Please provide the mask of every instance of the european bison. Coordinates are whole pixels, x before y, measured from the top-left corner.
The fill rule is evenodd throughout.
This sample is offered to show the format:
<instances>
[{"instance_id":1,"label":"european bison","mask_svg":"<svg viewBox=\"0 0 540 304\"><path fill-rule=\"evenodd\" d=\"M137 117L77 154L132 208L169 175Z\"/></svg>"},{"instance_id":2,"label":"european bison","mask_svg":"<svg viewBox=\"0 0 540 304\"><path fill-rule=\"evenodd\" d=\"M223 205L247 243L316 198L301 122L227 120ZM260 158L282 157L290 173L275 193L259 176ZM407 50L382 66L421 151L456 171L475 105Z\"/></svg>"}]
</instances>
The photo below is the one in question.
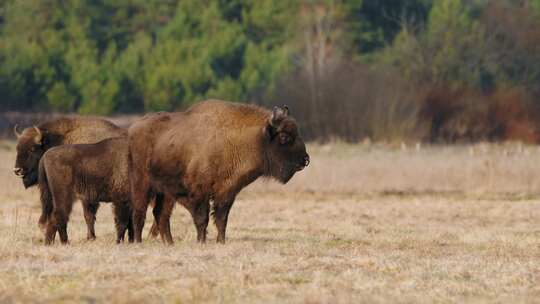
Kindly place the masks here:
<instances>
[{"instance_id":1,"label":"european bison","mask_svg":"<svg viewBox=\"0 0 540 304\"><path fill-rule=\"evenodd\" d=\"M215 100L209 100L195 105L185 112L148 114L128 129L130 156L129 161L135 241L141 242L143 225L150 197L155 194L163 201L155 206L163 208L159 220L159 230L166 241L172 243L169 226L169 219L175 199L188 209L192 216L197 230L197 238L199 242L205 242L210 209L209 202L213 201L212 211L218 232L217 242L224 243L226 227L230 208L240 190L261 176L273 177L282 183L288 182L294 174L309 164L309 158L304 143L299 134L297 123L291 118L287 107L276 107L271 111L255 106Z\"/></svg>"},{"instance_id":2,"label":"european bison","mask_svg":"<svg viewBox=\"0 0 540 304\"><path fill-rule=\"evenodd\" d=\"M128 230L129 240L133 242L133 232L131 224L131 213L129 200L128 159L127 137L120 137L104 140L95 144L62 145L48 150L41 159L39 165L39 177L38 182L41 195L42 208L45 212L47 223L45 235L45 241L47 245L53 242L57 231L59 232L61 243L68 243L67 224L74 200L79 197L87 209L97 209L98 202L113 202L118 243L123 241L126 229Z\"/></svg>"},{"instance_id":3,"label":"european bison","mask_svg":"<svg viewBox=\"0 0 540 304\"><path fill-rule=\"evenodd\" d=\"M128 135L126 130L121 128L106 120L97 118L79 117L64 117L45 122L36 126L27 128L20 134L15 130L18 140L16 161L14 172L17 176L21 177L25 188L31 187L37 183L38 175L38 164L43 154L49 149L56 146L67 144L84 144L95 143L104 139ZM99 205L83 205L84 215L88 229L87 239L95 239L94 224L96 212ZM45 211L42 211L39 223L42 228L45 224Z\"/></svg>"},{"instance_id":4,"label":"european bison","mask_svg":"<svg viewBox=\"0 0 540 304\"><path fill-rule=\"evenodd\" d=\"M66 144L76 144L95 143L104 139L127 135L126 130L119 127L106 120L96 118L76 117L70 118L64 117L42 123L37 126L30 127L23 130L20 134L14 129L18 139L17 146L17 154L14 172L16 175L22 178L25 188L31 187L37 183L39 161L44 152L53 147Z\"/></svg>"}]
</instances>

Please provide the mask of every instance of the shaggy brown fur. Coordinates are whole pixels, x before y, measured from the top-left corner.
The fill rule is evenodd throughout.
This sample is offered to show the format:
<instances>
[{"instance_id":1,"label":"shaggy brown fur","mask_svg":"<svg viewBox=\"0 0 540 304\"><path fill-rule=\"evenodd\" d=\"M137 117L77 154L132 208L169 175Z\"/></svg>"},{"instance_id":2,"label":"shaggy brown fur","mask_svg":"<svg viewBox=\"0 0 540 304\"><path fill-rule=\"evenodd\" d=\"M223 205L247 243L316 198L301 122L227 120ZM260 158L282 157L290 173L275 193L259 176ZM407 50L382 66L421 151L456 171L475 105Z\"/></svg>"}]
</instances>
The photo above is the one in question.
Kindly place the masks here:
<instances>
[{"instance_id":1,"label":"shaggy brown fur","mask_svg":"<svg viewBox=\"0 0 540 304\"><path fill-rule=\"evenodd\" d=\"M152 194L157 195L156 206L153 214L159 214L159 230L165 242L172 243L169 225L169 219L175 199L188 209L192 216L196 227L198 242L205 242L210 209L209 201L213 200L213 213L218 232L217 241L223 243L225 239L225 233L229 211L239 191L259 177L264 176L273 177L283 183L289 181L296 172L304 168L310 162L304 143L299 134L296 122L289 116L287 107L274 108L273 112L254 106L215 100L210 100L195 105L186 112L149 114L134 124L128 130L130 153L130 173L135 241L140 242L147 207Z\"/></svg>"},{"instance_id":2,"label":"shaggy brown fur","mask_svg":"<svg viewBox=\"0 0 540 304\"><path fill-rule=\"evenodd\" d=\"M46 244L52 243L58 230L62 243L68 243L67 224L74 200L79 197L86 208L96 208L99 202L114 202L115 221L117 232L117 242L123 241L126 228L129 233L129 241L133 240L132 228L130 224L131 214L129 201L128 158L127 137L120 137L105 140L94 144L62 145L48 150L41 159L39 166L39 185L41 196L42 209L44 210L46 226L45 239ZM93 228L93 218L91 222Z\"/></svg>"},{"instance_id":3,"label":"shaggy brown fur","mask_svg":"<svg viewBox=\"0 0 540 304\"><path fill-rule=\"evenodd\" d=\"M21 177L25 188L31 187L37 183L38 177L38 168L39 162L43 154L49 149L56 146L67 144L84 144L95 143L104 139L122 136L126 136L126 130L119 127L104 119L85 117L64 117L45 122L33 127L25 128L21 134L16 133L18 140L16 161L14 172L17 176ZM88 229L87 235L88 239L95 239L94 226L95 216L99 205L83 205L84 209L84 214ZM40 226L44 225L45 214L43 212L40 221Z\"/></svg>"}]
</instances>

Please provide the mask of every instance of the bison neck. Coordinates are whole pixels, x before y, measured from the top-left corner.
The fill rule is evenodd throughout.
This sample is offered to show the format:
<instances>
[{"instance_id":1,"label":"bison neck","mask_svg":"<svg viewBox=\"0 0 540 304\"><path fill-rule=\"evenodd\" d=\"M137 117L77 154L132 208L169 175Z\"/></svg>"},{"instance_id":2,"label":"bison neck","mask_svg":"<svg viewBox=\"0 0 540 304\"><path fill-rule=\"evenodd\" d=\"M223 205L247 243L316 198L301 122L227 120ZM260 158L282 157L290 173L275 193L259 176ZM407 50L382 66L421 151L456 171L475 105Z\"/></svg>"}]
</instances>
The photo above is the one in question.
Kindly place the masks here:
<instances>
[{"instance_id":1,"label":"bison neck","mask_svg":"<svg viewBox=\"0 0 540 304\"><path fill-rule=\"evenodd\" d=\"M265 173L265 161L261 135L261 128L257 126L250 128L246 128L240 133L229 134L223 137L224 139L219 146L223 147L213 158L220 161L215 162L215 170L212 171L219 173L213 179L213 197L216 202L231 200L245 187Z\"/></svg>"},{"instance_id":2,"label":"bison neck","mask_svg":"<svg viewBox=\"0 0 540 304\"><path fill-rule=\"evenodd\" d=\"M46 136L45 147L47 149L64 144L71 144L75 142L65 142L65 136L71 129L70 125L66 119L59 119L57 120L49 121L44 123L39 126L40 129L45 131Z\"/></svg>"},{"instance_id":3,"label":"bison neck","mask_svg":"<svg viewBox=\"0 0 540 304\"><path fill-rule=\"evenodd\" d=\"M244 155L244 157L240 156L234 166L226 167L221 171L226 173L222 174L220 178L216 179L213 194L215 201L225 201L233 199L242 189L264 174L263 161L256 159L251 155Z\"/></svg>"}]
</instances>

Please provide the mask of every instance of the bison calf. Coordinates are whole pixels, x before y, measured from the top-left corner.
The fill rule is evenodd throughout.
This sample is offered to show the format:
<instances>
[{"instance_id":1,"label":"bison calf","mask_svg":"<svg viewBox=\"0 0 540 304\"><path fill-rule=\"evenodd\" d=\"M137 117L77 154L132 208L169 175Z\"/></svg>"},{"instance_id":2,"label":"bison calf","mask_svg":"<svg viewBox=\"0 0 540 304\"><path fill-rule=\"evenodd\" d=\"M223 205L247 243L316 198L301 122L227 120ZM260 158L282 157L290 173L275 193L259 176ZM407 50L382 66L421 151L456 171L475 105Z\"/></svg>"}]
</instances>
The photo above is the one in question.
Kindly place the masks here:
<instances>
[{"instance_id":1,"label":"bison calf","mask_svg":"<svg viewBox=\"0 0 540 304\"><path fill-rule=\"evenodd\" d=\"M84 209L95 209L100 202L113 202L117 235L117 242L123 241L126 230L128 230L129 240L133 241L133 232L131 222L131 212L129 200L129 183L127 170L128 152L127 138L122 137L103 140L94 144L85 144L63 145L52 148L45 152L39 163L39 170L38 184L40 189L43 214L45 218L45 243L50 244L54 241L57 230L62 243L68 243L67 224L74 200L78 198L82 201ZM93 229L94 221L93 214L89 214L93 218L86 218L89 229Z\"/></svg>"},{"instance_id":2,"label":"bison calf","mask_svg":"<svg viewBox=\"0 0 540 304\"><path fill-rule=\"evenodd\" d=\"M21 178L25 188L29 188L38 182L38 168L39 162L42 156L47 150L57 146L68 144L90 144L98 142L105 139L123 136L127 134L126 130L119 127L104 119L83 117L64 117L48 121L38 125L24 129L22 133L18 133L15 127L15 133L17 137L17 153L14 173ZM98 205L84 205L84 213L88 228L87 239L95 239L95 236L93 224L97 210ZM41 226L45 225L46 215L42 213L39 224Z\"/></svg>"}]
</instances>

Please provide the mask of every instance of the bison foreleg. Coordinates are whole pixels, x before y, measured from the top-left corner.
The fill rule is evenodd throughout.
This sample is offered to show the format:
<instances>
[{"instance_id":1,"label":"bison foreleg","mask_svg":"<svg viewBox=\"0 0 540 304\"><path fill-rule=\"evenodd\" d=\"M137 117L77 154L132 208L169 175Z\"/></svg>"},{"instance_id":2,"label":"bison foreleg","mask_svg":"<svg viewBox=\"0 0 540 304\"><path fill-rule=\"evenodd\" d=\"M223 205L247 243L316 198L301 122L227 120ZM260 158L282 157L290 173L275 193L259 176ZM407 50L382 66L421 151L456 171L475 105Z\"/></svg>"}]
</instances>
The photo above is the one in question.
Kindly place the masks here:
<instances>
[{"instance_id":1,"label":"bison foreleg","mask_svg":"<svg viewBox=\"0 0 540 304\"><path fill-rule=\"evenodd\" d=\"M197 241L200 243L205 243L206 241L207 228L209 220L209 210L210 212L209 204L209 200L205 199L205 200L194 201L190 201L183 205L188 209L192 216L195 226L197 230Z\"/></svg>"},{"instance_id":2,"label":"bison foreleg","mask_svg":"<svg viewBox=\"0 0 540 304\"><path fill-rule=\"evenodd\" d=\"M133 216L134 234L135 242L142 242L142 231L144 227L144 224L146 216L146 206L142 207L136 208L133 211Z\"/></svg>"},{"instance_id":3,"label":"bison foreleg","mask_svg":"<svg viewBox=\"0 0 540 304\"><path fill-rule=\"evenodd\" d=\"M126 230L130 230L131 218L131 210L128 202L114 202L113 205L115 225L117 233L117 243L120 243L124 241ZM133 240L133 236L131 231L131 236L129 236L131 242Z\"/></svg>"},{"instance_id":4,"label":"bison foreleg","mask_svg":"<svg viewBox=\"0 0 540 304\"><path fill-rule=\"evenodd\" d=\"M217 243L225 243L226 230L228 219L229 213L234 201L224 202L215 202L213 211L214 221L218 232L217 239Z\"/></svg>"}]
</instances>

